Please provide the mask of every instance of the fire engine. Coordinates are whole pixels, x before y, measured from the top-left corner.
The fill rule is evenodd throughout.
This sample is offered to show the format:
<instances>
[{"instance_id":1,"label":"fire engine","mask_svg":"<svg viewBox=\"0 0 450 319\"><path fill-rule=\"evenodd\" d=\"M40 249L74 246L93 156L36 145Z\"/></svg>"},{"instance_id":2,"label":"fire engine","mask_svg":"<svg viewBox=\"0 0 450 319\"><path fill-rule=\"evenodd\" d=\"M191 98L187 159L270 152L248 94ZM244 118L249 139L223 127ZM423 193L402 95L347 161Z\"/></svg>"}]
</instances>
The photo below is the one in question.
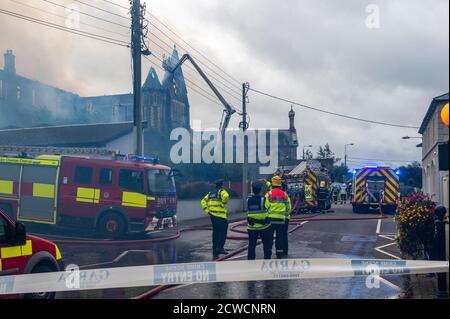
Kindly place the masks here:
<instances>
[{"instance_id":1,"label":"fire engine","mask_svg":"<svg viewBox=\"0 0 450 319\"><path fill-rule=\"evenodd\" d=\"M352 196L353 211L356 213L368 212L371 208L376 209L380 209L381 208L384 213L395 213L400 196L399 187L399 178L397 173L391 167L367 166L361 169L354 170Z\"/></svg>"},{"instance_id":2,"label":"fire engine","mask_svg":"<svg viewBox=\"0 0 450 319\"><path fill-rule=\"evenodd\" d=\"M152 230L175 226L177 202L174 173L169 167L162 165L155 159L142 157L128 156L120 160L102 159L95 159L88 157L53 155L39 155L31 158L15 157L0 157L0 208L17 221L70 227L78 229L90 229L109 238L119 238L130 232Z\"/></svg>"},{"instance_id":3,"label":"fire engine","mask_svg":"<svg viewBox=\"0 0 450 319\"><path fill-rule=\"evenodd\" d=\"M316 212L319 210L329 210L331 207L331 180L328 171L317 161L309 160L299 164L298 166L291 171L283 175L284 182L288 193L291 197L294 213L297 213L305 211Z\"/></svg>"},{"instance_id":4,"label":"fire engine","mask_svg":"<svg viewBox=\"0 0 450 319\"><path fill-rule=\"evenodd\" d=\"M20 297L32 299L52 299L55 294L50 292L33 294L27 294L22 296L12 295L1 295L9 290L9 283L5 281L1 282L1 276L6 276L35 273L39 273L63 271L64 267L61 254L57 245L51 242L38 237L26 234L25 226L20 223L16 223L0 210L0 299L5 298L16 298Z\"/></svg>"}]
</instances>

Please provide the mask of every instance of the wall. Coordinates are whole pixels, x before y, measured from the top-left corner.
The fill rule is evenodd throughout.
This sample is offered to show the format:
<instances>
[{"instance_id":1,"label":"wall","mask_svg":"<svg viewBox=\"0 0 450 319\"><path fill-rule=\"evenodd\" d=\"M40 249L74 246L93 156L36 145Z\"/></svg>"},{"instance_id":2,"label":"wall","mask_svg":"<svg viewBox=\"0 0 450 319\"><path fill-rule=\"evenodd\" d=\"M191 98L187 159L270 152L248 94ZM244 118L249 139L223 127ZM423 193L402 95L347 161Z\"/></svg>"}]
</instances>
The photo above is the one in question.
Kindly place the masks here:
<instances>
[{"instance_id":1,"label":"wall","mask_svg":"<svg viewBox=\"0 0 450 319\"><path fill-rule=\"evenodd\" d=\"M200 200L182 200L178 202L178 208L177 213L178 221L185 221L203 218L207 217L206 216L201 207ZM242 211L242 199L230 199L228 206L228 213L231 218L233 217L233 214L238 213Z\"/></svg>"},{"instance_id":2,"label":"wall","mask_svg":"<svg viewBox=\"0 0 450 319\"><path fill-rule=\"evenodd\" d=\"M444 125L440 118L441 110L446 103L442 102L437 107L423 135L423 159L422 163L423 169L423 191L434 201L447 207L449 207L448 196L445 192L448 188L449 172L439 172L439 151L438 143L444 143L449 141L449 131L448 127Z\"/></svg>"}]
</instances>

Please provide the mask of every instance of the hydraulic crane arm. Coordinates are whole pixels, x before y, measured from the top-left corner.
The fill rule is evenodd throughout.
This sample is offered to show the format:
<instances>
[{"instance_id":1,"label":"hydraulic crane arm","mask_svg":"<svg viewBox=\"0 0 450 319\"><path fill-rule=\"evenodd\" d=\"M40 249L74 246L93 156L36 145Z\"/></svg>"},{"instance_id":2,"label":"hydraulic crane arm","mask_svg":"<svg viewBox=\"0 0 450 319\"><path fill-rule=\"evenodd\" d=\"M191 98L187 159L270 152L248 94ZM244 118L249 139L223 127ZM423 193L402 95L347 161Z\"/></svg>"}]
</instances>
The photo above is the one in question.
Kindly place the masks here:
<instances>
[{"instance_id":1,"label":"hydraulic crane arm","mask_svg":"<svg viewBox=\"0 0 450 319\"><path fill-rule=\"evenodd\" d=\"M189 60L193 66L217 97L224 107L224 113L225 115L222 121L220 129L222 138L223 137L233 114L236 113L236 109L231 105L229 104L218 90L199 66L192 57L188 54L184 54L180 60L172 69L170 73L174 74L177 69L183 65L183 63Z\"/></svg>"}]
</instances>

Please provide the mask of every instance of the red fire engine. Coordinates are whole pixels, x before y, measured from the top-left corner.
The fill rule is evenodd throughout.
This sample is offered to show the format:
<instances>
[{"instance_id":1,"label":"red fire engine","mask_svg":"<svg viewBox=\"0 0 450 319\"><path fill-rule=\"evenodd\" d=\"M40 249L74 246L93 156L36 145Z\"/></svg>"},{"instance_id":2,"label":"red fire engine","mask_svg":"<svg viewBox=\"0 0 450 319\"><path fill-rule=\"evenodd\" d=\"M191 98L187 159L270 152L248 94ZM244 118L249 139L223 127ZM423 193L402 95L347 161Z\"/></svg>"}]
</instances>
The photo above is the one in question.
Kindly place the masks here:
<instances>
[{"instance_id":1,"label":"red fire engine","mask_svg":"<svg viewBox=\"0 0 450 319\"><path fill-rule=\"evenodd\" d=\"M50 292L45 293L29 294L23 296L11 295L1 295L8 293L9 285L7 281L2 282L1 277L6 276L34 273L39 273L63 271L64 267L62 260L61 254L56 244L35 236L27 235L23 224L14 222L5 214L0 209L0 298L16 298L21 297L33 299L49 299L53 298L55 294Z\"/></svg>"},{"instance_id":2,"label":"red fire engine","mask_svg":"<svg viewBox=\"0 0 450 319\"><path fill-rule=\"evenodd\" d=\"M151 230L174 226L176 222L177 199L173 173L169 167L159 164L155 159L133 157L123 160L114 160L96 159L68 156L42 155L31 158L22 158L0 157L0 207L15 220L23 222L78 227L77 229L92 229L109 238L123 237L127 232Z\"/></svg>"}]
</instances>

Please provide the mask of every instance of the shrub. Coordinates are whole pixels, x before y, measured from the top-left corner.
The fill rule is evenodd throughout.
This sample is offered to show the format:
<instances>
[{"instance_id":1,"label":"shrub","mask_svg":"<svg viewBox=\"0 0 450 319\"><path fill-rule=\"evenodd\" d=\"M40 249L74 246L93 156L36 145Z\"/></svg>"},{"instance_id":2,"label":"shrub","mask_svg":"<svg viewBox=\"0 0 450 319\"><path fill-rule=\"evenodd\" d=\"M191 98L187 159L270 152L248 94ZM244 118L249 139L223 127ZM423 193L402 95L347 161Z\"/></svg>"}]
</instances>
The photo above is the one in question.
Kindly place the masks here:
<instances>
[{"instance_id":1,"label":"shrub","mask_svg":"<svg viewBox=\"0 0 450 319\"><path fill-rule=\"evenodd\" d=\"M426 258L428 253L429 255L433 248L435 228L434 222L435 218L435 212L436 204L423 194L415 193L399 202L395 219L397 223L398 234L396 240L401 251L411 256L415 259L422 258Z\"/></svg>"}]
</instances>

